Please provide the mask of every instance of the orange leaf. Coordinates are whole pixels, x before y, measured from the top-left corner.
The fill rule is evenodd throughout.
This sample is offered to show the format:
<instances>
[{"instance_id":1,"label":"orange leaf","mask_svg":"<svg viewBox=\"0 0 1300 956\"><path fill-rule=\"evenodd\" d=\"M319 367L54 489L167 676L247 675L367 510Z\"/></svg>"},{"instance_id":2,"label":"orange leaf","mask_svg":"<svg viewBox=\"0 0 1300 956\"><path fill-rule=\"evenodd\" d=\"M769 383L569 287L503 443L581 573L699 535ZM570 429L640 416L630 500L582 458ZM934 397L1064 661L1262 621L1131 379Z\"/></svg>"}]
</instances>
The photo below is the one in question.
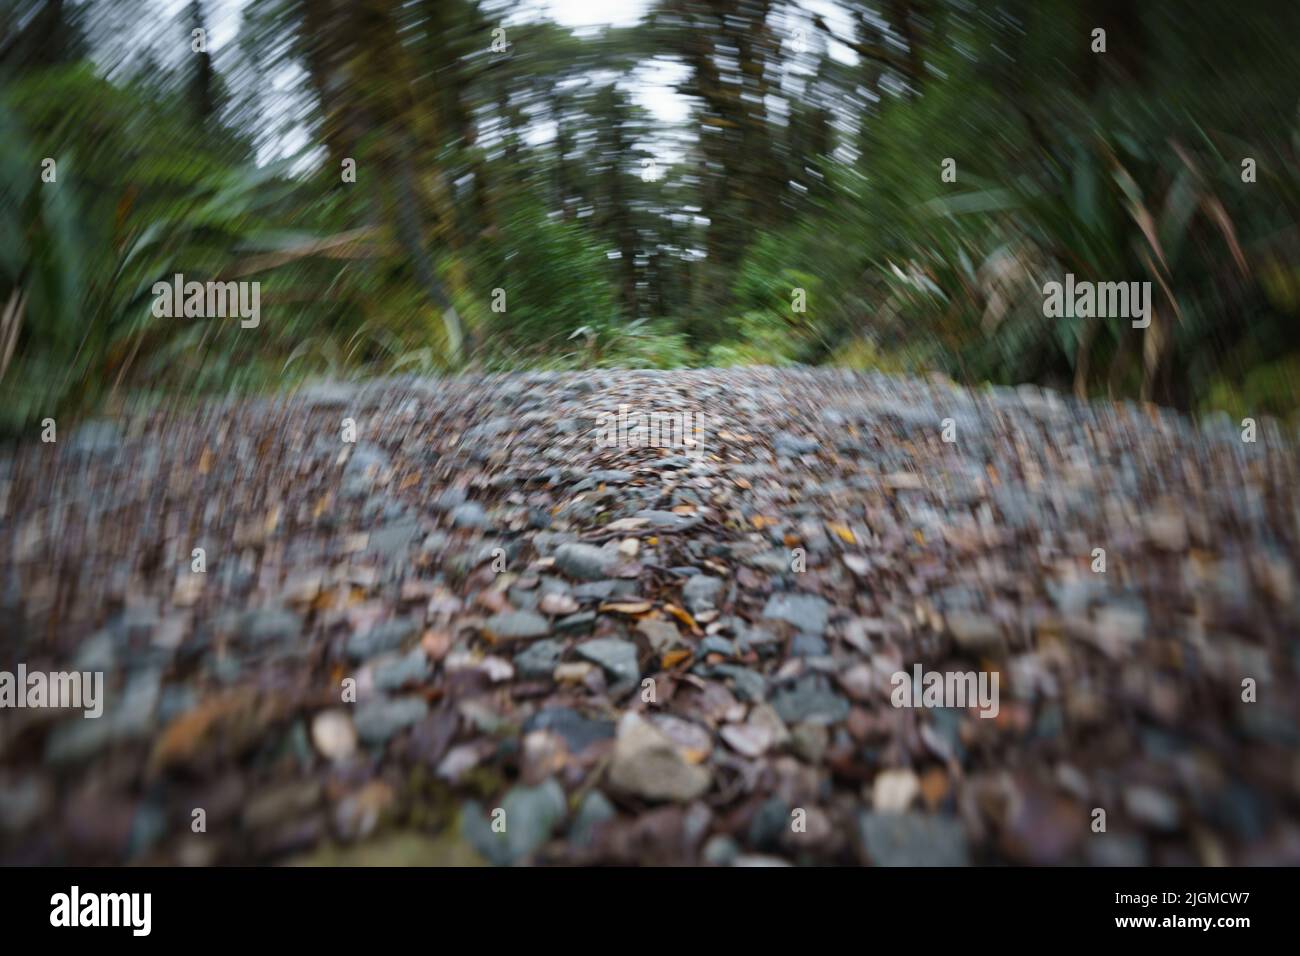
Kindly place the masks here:
<instances>
[{"instance_id":1,"label":"orange leaf","mask_svg":"<svg viewBox=\"0 0 1300 956\"><path fill-rule=\"evenodd\" d=\"M850 544L857 544L856 539L851 530L847 527L841 524L833 523L829 523L828 526L843 542Z\"/></svg>"},{"instance_id":2,"label":"orange leaf","mask_svg":"<svg viewBox=\"0 0 1300 956\"><path fill-rule=\"evenodd\" d=\"M664 609L690 628L692 632L698 635L702 632L695 620L687 611L673 604L665 604Z\"/></svg>"},{"instance_id":3,"label":"orange leaf","mask_svg":"<svg viewBox=\"0 0 1300 956\"><path fill-rule=\"evenodd\" d=\"M601 612L611 612L632 615L642 614L651 610L652 606L649 601L631 601L629 602L613 602L601 604L599 608Z\"/></svg>"},{"instance_id":4,"label":"orange leaf","mask_svg":"<svg viewBox=\"0 0 1300 956\"><path fill-rule=\"evenodd\" d=\"M689 660L692 656L691 651L684 649L676 649L664 653L661 660L661 666L665 669L670 669L681 663Z\"/></svg>"}]
</instances>

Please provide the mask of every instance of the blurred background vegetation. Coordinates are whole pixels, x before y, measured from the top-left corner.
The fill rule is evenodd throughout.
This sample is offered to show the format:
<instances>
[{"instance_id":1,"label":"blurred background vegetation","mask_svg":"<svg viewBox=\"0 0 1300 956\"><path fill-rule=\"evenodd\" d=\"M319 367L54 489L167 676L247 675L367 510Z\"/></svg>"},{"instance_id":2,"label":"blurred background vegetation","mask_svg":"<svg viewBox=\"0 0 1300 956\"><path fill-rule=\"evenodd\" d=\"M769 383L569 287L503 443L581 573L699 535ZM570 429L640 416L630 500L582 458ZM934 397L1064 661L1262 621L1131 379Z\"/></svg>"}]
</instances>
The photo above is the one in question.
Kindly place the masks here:
<instances>
[{"instance_id":1,"label":"blurred background vegetation","mask_svg":"<svg viewBox=\"0 0 1300 956\"><path fill-rule=\"evenodd\" d=\"M86 413L137 394L198 395L272 387L319 375L547 367L834 363L896 371L941 370L964 382L1041 382L1082 395L1143 398L1186 408L1288 416L1300 403L1300 3L1100 0L603 0L616 25L576 29L550 18L557 3L478 0L0 0L0 423L9 431L56 412ZM190 280L260 281L262 321L154 318L151 285L178 272ZM1044 317L1042 286L1070 271L1080 280L1152 282L1153 322ZM1094 29L1106 30L1106 53L1094 53ZM56 182L42 181L44 159L55 159ZM1243 160L1254 160L1255 182L1243 182Z\"/></svg>"}]
</instances>

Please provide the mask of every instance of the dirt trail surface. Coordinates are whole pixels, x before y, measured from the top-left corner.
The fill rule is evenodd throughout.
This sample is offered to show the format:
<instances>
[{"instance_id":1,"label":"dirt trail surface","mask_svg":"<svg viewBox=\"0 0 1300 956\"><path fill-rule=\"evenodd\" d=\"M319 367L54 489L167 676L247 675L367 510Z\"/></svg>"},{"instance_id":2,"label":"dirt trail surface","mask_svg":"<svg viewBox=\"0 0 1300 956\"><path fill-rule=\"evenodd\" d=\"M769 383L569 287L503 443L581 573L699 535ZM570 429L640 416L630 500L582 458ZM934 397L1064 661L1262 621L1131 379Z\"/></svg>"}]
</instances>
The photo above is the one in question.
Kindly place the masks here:
<instances>
[{"instance_id":1,"label":"dirt trail surface","mask_svg":"<svg viewBox=\"0 0 1300 956\"><path fill-rule=\"evenodd\" d=\"M0 861L7 863L686 863L691 864L1300 863L1300 616L1297 612L1298 496L1296 445L1264 422L1253 444L1228 420L1199 423L1138 405L1082 405L1038 389L966 391L949 385L817 369L515 375L316 386L290 397L88 423L0 455L0 670L103 672L103 717L30 706L0 711ZM994 699L898 707L895 672L973 676L943 689L997 689ZM699 422L659 419L661 447L617 427L621 404L628 416L692 412Z\"/></svg>"}]
</instances>

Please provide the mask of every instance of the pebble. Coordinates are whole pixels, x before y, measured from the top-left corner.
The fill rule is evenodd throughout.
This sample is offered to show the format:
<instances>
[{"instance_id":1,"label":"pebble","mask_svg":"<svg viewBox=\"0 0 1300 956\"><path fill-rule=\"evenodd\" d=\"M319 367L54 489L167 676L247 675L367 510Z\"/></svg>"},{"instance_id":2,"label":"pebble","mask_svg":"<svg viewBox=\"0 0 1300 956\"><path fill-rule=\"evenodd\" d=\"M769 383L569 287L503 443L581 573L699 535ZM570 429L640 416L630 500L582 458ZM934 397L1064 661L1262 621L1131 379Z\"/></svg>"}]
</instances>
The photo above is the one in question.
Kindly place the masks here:
<instances>
[{"instance_id":1,"label":"pebble","mask_svg":"<svg viewBox=\"0 0 1300 956\"><path fill-rule=\"evenodd\" d=\"M354 633L347 641L346 649L349 656L355 661L362 661L398 649L418 632L418 627L412 620L397 618L388 620L376 625L365 631Z\"/></svg>"},{"instance_id":2,"label":"pebble","mask_svg":"<svg viewBox=\"0 0 1300 956\"><path fill-rule=\"evenodd\" d=\"M562 657L566 646L560 641L552 639L545 639L534 642L514 656L514 665L522 677L529 679L549 678Z\"/></svg>"},{"instance_id":3,"label":"pebble","mask_svg":"<svg viewBox=\"0 0 1300 956\"><path fill-rule=\"evenodd\" d=\"M540 614L529 611L514 611L491 616L485 623L485 631L496 641L528 640L543 637L550 633L551 625L547 618Z\"/></svg>"},{"instance_id":4,"label":"pebble","mask_svg":"<svg viewBox=\"0 0 1300 956\"><path fill-rule=\"evenodd\" d=\"M357 705L354 718L355 729L361 741L367 744L383 744L401 730L420 721L428 711L428 704L420 697L403 697L395 698L381 697L381 698Z\"/></svg>"},{"instance_id":5,"label":"pebble","mask_svg":"<svg viewBox=\"0 0 1300 956\"><path fill-rule=\"evenodd\" d=\"M684 602L688 610L696 614L715 607L725 585L724 581L719 578L701 574L688 578L682 592Z\"/></svg>"},{"instance_id":6,"label":"pebble","mask_svg":"<svg viewBox=\"0 0 1300 956\"><path fill-rule=\"evenodd\" d=\"M1131 785L1124 789L1124 802L1126 810L1132 818L1142 824L1158 831L1169 832L1176 830L1181 823L1181 812L1178 802L1164 792L1153 787L1142 785Z\"/></svg>"},{"instance_id":7,"label":"pebble","mask_svg":"<svg viewBox=\"0 0 1300 956\"><path fill-rule=\"evenodd\" d=\"M641 676L635 645L627 641L614 638L599 638L578 645L575 649L579 655L601 666L620 687L635 683Z\"/></svg>"},{"instance_id":8,"label":"pebble","mask_svg":"<svg viewBox=\"0 0 1300 956\"><path fill-rule=\"evenodd\" d=\"M589 718L570 708L551 707L541 709L524 724L525 733L543 730L559 735L571 753L578 754L594 743L614 737L615 725L609 721Z\"/></svg>"},{"instance_id":9,"label":"pebble","mask_svg":"<svg viewBox=\"0 0 1300 956\"><path fill-rule=\"evenodd\" d=\"M617 789L649 800L687 802L700 796L710 788L712 777L709 768L688 763L669 739L638 715L627 712L619 722L615 747L609 771L610 784Z\"/></svg>"},{"instance_id":10,"label":"pebble","mask_svg":"<svg viewBox=\"0 0 1300 956\"><path fill-rule=\"evenodd\" d=\"M578 849L585 849L592 844L597 827L616 816L616 810L607 797L600 790L594 790L587 793L580 804L569 831L569 837Z\"/></svg>"},{"instance_id":11,"label":"pebble","mask_svg":"<svg viewBox=\"0 0 1300 956\"><path fill-rule=\"evenodd\" d=\"M403 656L376 663L374 670L374 685L381 690L396 690L408 685L423 683L430 675L432 668L424 650L417 646Z\"/></svg>"},{"instance_id":12,"label":"pebble","mask_svg":"<svg viewBox=\"0 0 1300 956\"><path fill-rule=\"evenodd\" d=\"M567 543L559 546L554 555L557 568L572 578L587 581L598 581L608 577L617 562L617 556L601 548L581 543ZM580 597L585 596L580 591L575 593Z\"/></svg>"},{"instance_id":13,"label":"pebble","mask_svg":"<svg viewBox=\"0 0 1300 956\"><path fill-rule=\"evenodd\" d=\"M936 867L969 866L970 861L965 832L959 821L953 817L912 812L868 812L859 813L859 827L868 862L878 866Z\"/></svg>"},{"instance_id":14,"label":"pebble","mask_svg":"<svg viewBox=\"0 0 1300 956\"><path fill-rule=\"evenodd\" d=\"M818 678L810 675L799 680L795 687L776 693L771 702L777 714L788 724L804 721L827 724L837 723L848 717L849 701L826 688Z\"/></svg>"},{"instance_id":15,"label":"pebble","mask_svg":"<svg viewBox=\"0 0 1300 956\"><path fill-rule=\"evenodd\" d=\"M986 652L998 648L1001 643L1001 630L995 621L989 616L963 611L950 611L944 617L949 634L961 649L973 652Z\"/></svg>"},{"instance_id":16,"label":"pebble","mask_svg":"<svg viewBox=\"0 0 1300 956\"><path fill-rule=\"evenodd\" d=\"M451 509L450 518L453 527L480 530L488 528L490 524L487 513L483 506L476 502L466 502Z\"/></svg>"},{"instance_id":17,"label":"pebble","mask_svg":"<svg viewBox=\"0 0 1300 956\"><path fill-rule=\"evenodd\" d=\"M520 785L511 788L502 799L499 807L486 812L473 802L466 807L462 817L462 828L466 838L486 858L497 865L506 866L524 861L542 847L566 817L567 805L563 788L553 779L532 787ZM503 821L504 829L494 829L493 820Z\"/></svg>"},{"instance_id":18,"label":"pebble","mask_svg":"<svg viewBox=\"0 0 1300 956\"><path fill-rule=\"evenodd\" d=\"M334 762L342 762L351 757L357 750L358 736L350 716L343 710L336 709L319 712L313 719L311 726L311 739L317 750L323 757Z\"/></svg>"},{"instance_id":19,"label":"pebble","mask_svg":"<svg viewBox=\"0 0 1300 956\"><path fill-rule=\"evenodd\" d=\"M907 769L881 771L876 777L872 786L872 807L877 812L901 812L907 810L916 799L920 792L920 782L915 773Z\"/></svg>"},{"instance_id":20,"label":"pebble","mask_svg":"<svg viewBox=\"0 0 1300 956\"><path fill-rule=\"evenodd\" d=\"M770 598L763 610L762 615L766 619L784 621L809 634L820 635L826 630L829 614L829 604L823 599L814 595L781 591Z\"/></svg>"}]
</instances>

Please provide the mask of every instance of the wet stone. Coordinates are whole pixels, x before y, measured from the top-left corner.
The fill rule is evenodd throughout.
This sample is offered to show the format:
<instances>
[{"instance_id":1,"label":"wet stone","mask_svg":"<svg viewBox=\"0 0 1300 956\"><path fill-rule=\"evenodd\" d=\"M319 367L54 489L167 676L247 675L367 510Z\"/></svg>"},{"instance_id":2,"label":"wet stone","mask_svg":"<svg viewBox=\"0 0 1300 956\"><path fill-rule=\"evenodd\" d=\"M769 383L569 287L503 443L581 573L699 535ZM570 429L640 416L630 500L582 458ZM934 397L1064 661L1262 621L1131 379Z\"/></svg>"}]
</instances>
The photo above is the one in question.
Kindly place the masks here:
<instances>
[{"instance_id":1,"label":"wet stone","mask_svg":"<svg viewBox=\"0 0 1300 956\"><path fill-rule=\"evenodd\" d=\"M709 609L716 607L725 586L725 582L718 578L701 574L697 574L689 578L683 587L683 600L687 607L692 613L697 614Z\"/></svg>"},{"instance_id":2,"label":"wet stone","mask_svg":"<svg viewBox=\"0 0 1300 956\"><path fill-rule=\"evenodd\" d=\"M859 815L860 834L869 862L877 866L940 867L967 866L971 862L963 828L957 819L946 816L935 816L914 812L864 812Z\"/></svg>"},{"instance_id":3,"label":"wet stone","mask_svg":"<svg viewBox=\"0 0 1300 956\"><path fill-rule=\"evenodd\" d=\"M762 616L767 619L784 621L809 634L820 635L824 632L828 622L829 606L825 600L814 595L789 592L782 592L773 595L764 608Z\"/></svg>"},{"instance_id":4,"label":"wet stone","mask_svg":"<svg viewBox=\"0 0 1300 956\"><path fill-rule=\"evenodd\" d=\"M571 753L577 754L593 743L613 737L615 728L612 722L589 718L570 708L555 707L542 709L525 724L525 733L540 730L550 731L562 737Z\"/></svg>"},{"instance_id":5,"label":"wet stone","mask_svg":"<svg viewBox=\"0 0 1300 956\"><path fill-rule=\"evenodd\" d=\"M376 664L374 672L375 686L382 690L395 690L405 686L424 682L432 672L426 653L421 648L416 648L401 657Z\"/></svg>"},{"instance_id":6,"label":"wet stone","mask_svg":"<svg viewBox=\"0 0 1300 956\"><path fill-rule=\"evenodd\" d=\"M579 543L566 543L557 547L554 555L557 568L572 578L588 581L596 581L606 578L617 562L617 555L596 546Z\"/></svg>"},{"instance_id":7,"label":"wet stone","mask_svg":"<svg viewBox=\"0 0 1300 956\"><path fill-rule=\"evenodd\" d=\"M354 720L356 731L361 741L367 744L383 744L400 731L420 721L428 711L428 705L422 698L414 697L389 698L382 697L356 706Z\"/></svg>"},{"instance_id":8,"label":"wet stone","mask_svg":"<svg viewBox=\"0 0 1300 956\"><path fill-rule=\"evenodd\" d=\"M417 633L418 626L411 620L398 618L389 620L376 625L368 630L354 634L348 639L346 647L348 655L355 661L362 661L386 652L397 650Z\"/></svg>"},{"instance_id":9,"label":"wet stone","mask_svg":"<svg viewBox=\"0 0 1300 956\"><path fill-rule=\"evenodd\" d=\"M485 629L496 641L526 640L543 637L550 633L551 627L549 620L544 616L532 611L516 611L494 615L485 623Z\"/></svg>"},{"instance_id":10,"label":"wet stone","mask_svg":"<svg viewBox=\"0 0 1300 956\"><path fill-rule=\"evenodd\" d=\"M513 659L516 668L521 676L528 679L542 679L550 677L563 655L565 646L563 642L551 639L543 639L535 642L515 655Z\"/></svg>"},{"instance_id":11,"label":"wet stone","mask_svg":"<svg viewBox=\"0 0 1300 956\"><path fill-rule=\"evenodd\" d=\"M800 679L793 688L780 691L773 696L772 704L778 715L788 724L807 721L825 724L837 723L848 717L849 701L826 687L821 679L810 675Z\"/></svg>"},{"instance_id":12,"label":"wet stone","mask_svg":"<svg viewBox=\"0 0 1300 956\"><path fill-rule=\"evenodd\" d=\"M636 646L630 642L614 638L600 638L577 645L575 651L582 657L601 666L611 677L619 687L635 683L640 677Z\"/></svg>"}]
</instances>

